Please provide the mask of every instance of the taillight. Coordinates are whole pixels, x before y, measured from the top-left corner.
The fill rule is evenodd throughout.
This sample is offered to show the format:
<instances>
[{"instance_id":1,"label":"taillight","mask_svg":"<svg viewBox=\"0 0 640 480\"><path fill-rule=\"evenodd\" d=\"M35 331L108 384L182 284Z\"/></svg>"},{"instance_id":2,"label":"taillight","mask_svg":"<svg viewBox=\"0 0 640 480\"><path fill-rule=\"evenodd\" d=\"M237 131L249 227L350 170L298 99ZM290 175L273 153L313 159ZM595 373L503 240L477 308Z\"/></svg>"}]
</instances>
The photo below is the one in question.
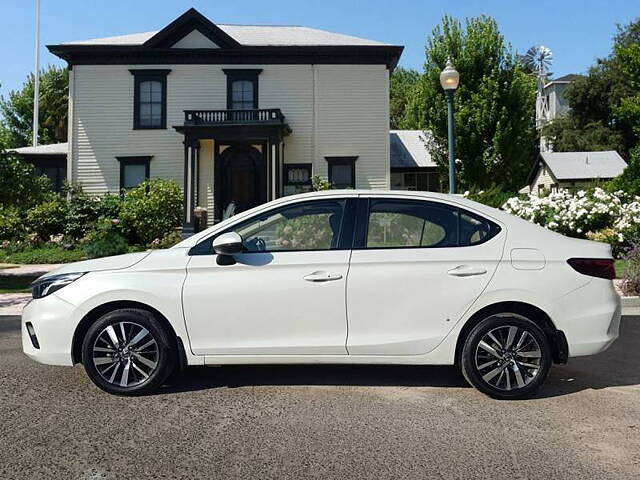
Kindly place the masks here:
<instances>
[{"instance_id":1,"label":"taillight","mask_svg":"<svg viewBox=\"0 0 640 480\"><path fill-rule=\"evenodd\" d=\"M614 279L616 275L614 260L610 259L577 258L576 258L570 258L567 262L573 269L582 274L590 276L608 279Z\"/></svg>"}]
</instances>

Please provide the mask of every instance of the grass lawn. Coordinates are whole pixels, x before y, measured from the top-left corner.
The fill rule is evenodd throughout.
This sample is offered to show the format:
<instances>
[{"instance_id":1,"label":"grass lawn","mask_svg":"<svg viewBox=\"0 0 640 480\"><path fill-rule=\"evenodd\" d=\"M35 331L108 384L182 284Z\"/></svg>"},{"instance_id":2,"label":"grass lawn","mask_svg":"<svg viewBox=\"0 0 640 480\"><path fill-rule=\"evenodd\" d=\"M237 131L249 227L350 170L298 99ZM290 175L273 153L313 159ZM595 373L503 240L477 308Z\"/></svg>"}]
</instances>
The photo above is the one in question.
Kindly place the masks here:
<instances>
[{"instance_id":1,"label":"grass lawn","mask_svg":"<svg viewBox=\"0 0 640 480\"><path fill-rule=\"evenodd\" d=\"M615 259L616 278L623 278L626 269L626 265L627 261L623 259L617 259L616 261Z\"/></svg>"},{"instance_id":2,"label":"grass lawn","mask_svg":"<svg viewBox=\"0 0 640 480\"><path fill-rule=\"evenodd\" d=\"M38 277L32 276L25 276L7 275L5 276L0 276L0 294L7 293L25 293L30 291L29 284Z\"/></svg>"},{"instance_id":3,"label":"grass lawn","mask_svg":"<svg viewBox=\"0 0 640 480\"><path fill-rule=\"evenodd\" d=\"M13 252L0 251L0 263L19 264L53 264L66 263L78 261L86 258L84 251L80 249L72 249L68 250L57 246L43 246L43 247L27 249L23 251Z\"/></svg>"}]
</instances>

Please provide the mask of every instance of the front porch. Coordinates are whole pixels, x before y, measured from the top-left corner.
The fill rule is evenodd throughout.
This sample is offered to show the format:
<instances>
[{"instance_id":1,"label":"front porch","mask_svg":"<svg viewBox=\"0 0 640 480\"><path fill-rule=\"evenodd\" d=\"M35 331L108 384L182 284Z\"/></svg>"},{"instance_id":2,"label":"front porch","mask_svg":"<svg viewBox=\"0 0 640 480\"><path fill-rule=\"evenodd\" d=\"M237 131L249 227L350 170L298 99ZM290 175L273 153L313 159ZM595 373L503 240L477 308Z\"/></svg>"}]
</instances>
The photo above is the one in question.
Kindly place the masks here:
<instances>
[{"instance_id":1,"label":"front porch","mask_svg":"<svg viewBox=\"0 0 640 480\"><path fill-rule=\"evenodd\" d=\"M190 235L207 227L193 212L197 206L209 206L209 224L219 222L231 214L237 213L282 196L283 138L292 133L280 109L252 109L248 110L186 110L183 125L174 126L175 130L184 135L184 217L183 234ZM206 152L206 159L201 155Z\"/></svg>"}]
</instances>

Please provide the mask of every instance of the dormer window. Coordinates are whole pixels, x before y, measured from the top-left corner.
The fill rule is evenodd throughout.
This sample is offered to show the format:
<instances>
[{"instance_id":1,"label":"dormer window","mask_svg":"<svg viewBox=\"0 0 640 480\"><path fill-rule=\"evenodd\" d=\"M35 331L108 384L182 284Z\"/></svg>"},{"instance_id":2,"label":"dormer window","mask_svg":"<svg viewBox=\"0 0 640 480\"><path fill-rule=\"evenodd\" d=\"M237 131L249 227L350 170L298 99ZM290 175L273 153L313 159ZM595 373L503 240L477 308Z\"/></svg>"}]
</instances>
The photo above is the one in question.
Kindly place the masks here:
<instances>
[{"instance_id":1,"label":"dormer window","mask_svg":"<svg viewBox=\"0 0 640 480\"><path fill-rule=\"evenodd\" d=\"M146 70L129 70L134 76L134 129L166 129L167 106L167 76L171 70Z\"/></svg>"},{"instance_id":2,"label":"dormer window","mask_svg":"<svg viewBox=\"0 0 640 480\"><path fill-rule=\"evenodd\" d=\"M262 71L261 69L225 69L223 70L227 77L227 109L234 110L245 110L258 109L258 77Z\"/></svg>"}]
</instances>

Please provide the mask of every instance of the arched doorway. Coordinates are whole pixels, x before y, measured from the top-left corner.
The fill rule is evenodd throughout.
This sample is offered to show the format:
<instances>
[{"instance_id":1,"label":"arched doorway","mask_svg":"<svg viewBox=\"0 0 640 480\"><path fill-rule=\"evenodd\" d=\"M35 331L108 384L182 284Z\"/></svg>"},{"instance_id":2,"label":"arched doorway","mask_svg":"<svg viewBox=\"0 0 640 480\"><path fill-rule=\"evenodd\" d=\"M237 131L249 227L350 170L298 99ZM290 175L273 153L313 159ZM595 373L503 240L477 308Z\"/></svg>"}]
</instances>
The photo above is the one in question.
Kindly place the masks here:
<instances>
[{"instance_id":1,"label":"arched doorway","mask_svg":"<svg viewBox=\"0 0 640 480\"><path fill-rule=\"evenodd\" d=\"M223 213L232 202L235 207L234 212L238 213L256 206L267 201L266 175L267 171L265 158L263 154L251 145L231 145L220 154L215 166L218 171L220 181L219 186L220 190L218 195L219 207Z\"/></svg>"}]
</instances>

